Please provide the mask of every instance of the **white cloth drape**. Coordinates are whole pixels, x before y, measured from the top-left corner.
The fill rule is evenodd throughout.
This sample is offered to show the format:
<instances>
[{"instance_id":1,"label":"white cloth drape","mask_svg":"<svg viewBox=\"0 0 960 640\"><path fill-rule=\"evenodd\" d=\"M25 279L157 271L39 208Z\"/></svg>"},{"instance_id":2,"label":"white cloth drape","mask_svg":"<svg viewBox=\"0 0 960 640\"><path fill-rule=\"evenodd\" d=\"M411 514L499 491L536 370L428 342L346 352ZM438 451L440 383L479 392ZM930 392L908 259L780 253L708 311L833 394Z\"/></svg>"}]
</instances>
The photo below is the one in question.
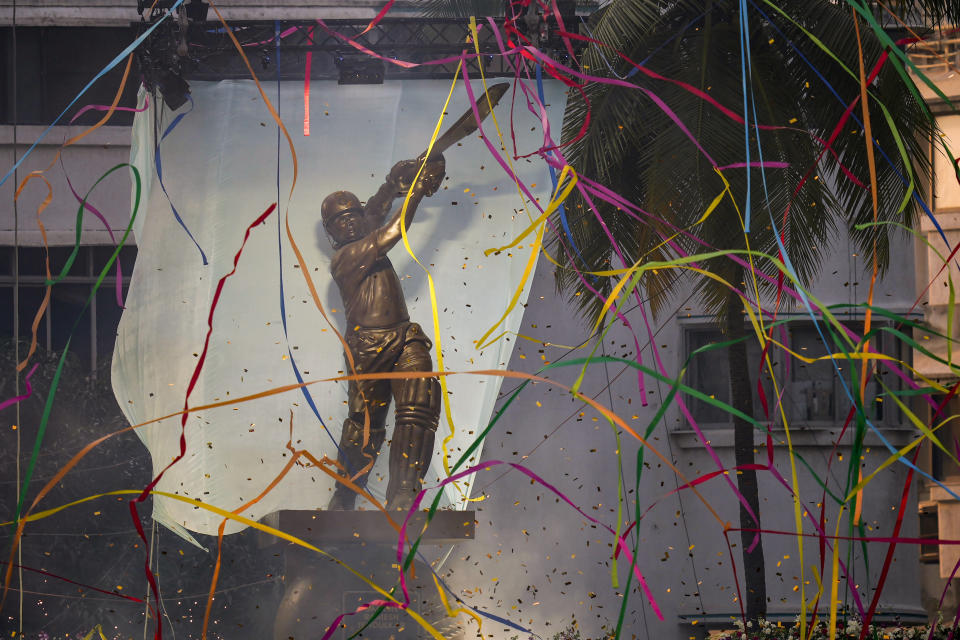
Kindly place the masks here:
<instances>
[{"instance_id":1,"label":"white cloth drape","mask_svg":"<svg viewBox=\"0 0 960 640\"><path fill-rule=\"evenodd\" d=\"M291 82L266 87L295 141L299 171L292 199L288 199L292 177L291 155L252 81L192 82L193 109L161 144L163 182L169 197L209 260L204 267L196 247L176 221L157 178L153 158L154 142L176 114L150 109L136 117L131 158L144 177L143 198L135 230L139 253L117 339L113 363L113 387L130 423L136 424L180 410L207 333L207 319L218 280L230 271L246 227L278 198L278 210L251 234L234 276L227 280L214 316L206 361L189 401L190 407L226 400L296 382L290 355L307 381L342 375L345 368L341 345L316 308L284 230L288 223L327 312L342 332L343 308L328 272L331 250L320 223L319 206L325 195L341 188L355 192L362 201L374 193L395 161L415 157L425 149L449 91L449 81L413 80L368 87L313 83L311 136L302 135L303 84ZM408 235L414 252L435 279L440 335L435 337L426 275L400 244L389 253L404 286L411 315L442 348L447 370L505 369L514 343L512 336L478 352L474 341L505 312L530 256L532 233L518 248L485 257L483 250L505 244L531 223L517 189L476 136L447 151L447 187L422 203ZM323 383L308 386L328 434L299 390L191 414L186 422L186 456L167 472L156 488L231 510L259 495L290 459L291 411L293 447L334 458L345 413L346 383ZM452 375L448 380L456 436L447 444L452 464L490 419L502 378ZM297 465L276 488L242 515L256 520L276 510L324 508L334 482L318 469ZM154 501L154 519L188 536L186 530L214 534L222 519L212 512L159 496ZM151 453L156 474L179 453L180 417L138 428L137 432ZM518 106L514 124L519 152L531 152L543 144L540 121ZM514 161L519 176L545 205L550 196L550 179L544 162ZM558 132L565 99L562 85L545 83L553 131ZM451 433L443 415L428 484L444 476L440 441ZM380 455L368 488L379 500L384 498L387 455ZM451 124L469 105L463 85L457 88L444 124ZM472 481L445 490L445 503L463 509ZM519 330L526 291L498 332ZM509 94L496 110L509 147ZM486 119L484 129L497 145L493 119ZM287 324L285 336L281 313L281 281ZM231 520L227 533L244 528Z\"/></svg>"}]
</instances>

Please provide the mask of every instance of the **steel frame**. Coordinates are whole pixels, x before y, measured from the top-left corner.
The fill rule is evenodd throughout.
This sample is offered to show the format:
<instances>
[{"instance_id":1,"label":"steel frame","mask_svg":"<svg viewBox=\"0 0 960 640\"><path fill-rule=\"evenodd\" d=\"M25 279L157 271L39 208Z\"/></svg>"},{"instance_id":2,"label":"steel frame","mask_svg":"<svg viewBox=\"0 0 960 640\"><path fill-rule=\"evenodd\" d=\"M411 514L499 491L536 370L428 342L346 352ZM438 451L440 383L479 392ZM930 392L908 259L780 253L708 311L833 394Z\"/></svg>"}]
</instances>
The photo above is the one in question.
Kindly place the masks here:
<instances>
[{"instance_id":1,"label":"steel frame","mask_svg":"<svg viewBox=\"0 0 960 640\"><path fill-rule=\"evenodd\" d=\"M470 32L468 21L460 19L385 18L364 34L368 21L342 19L325 21L326 29L316 21L269 21L235 22L230 26L261 79L267 79L303 79L307 52L312 52L311 79L337 79L341 65L353 58L368 57L343 39L355 39L358 44L384 57L418 63L450 58L447 62L410 68L385 63L385 78L451 78L456 69L461 52L474 53L474 46L468 43ZM207 80L249 77L249 73L238 55L228 34L216 23L208 21L204 24L194 24L185 32L188 55L180 61L185 79ZM480 62L487 77L514 76L514 62L501 55L495 35L485 22L479 32ZM566 49L546 52L562 63L568 62ZM474 57L468 60L470 75L478 76L478 59ZM182 38L171 30L158 38ZM277 36L291 28L297 29L278 41ZM503 18L495 18L496 25L502 32Z\"/></svg>"}]
</instances>

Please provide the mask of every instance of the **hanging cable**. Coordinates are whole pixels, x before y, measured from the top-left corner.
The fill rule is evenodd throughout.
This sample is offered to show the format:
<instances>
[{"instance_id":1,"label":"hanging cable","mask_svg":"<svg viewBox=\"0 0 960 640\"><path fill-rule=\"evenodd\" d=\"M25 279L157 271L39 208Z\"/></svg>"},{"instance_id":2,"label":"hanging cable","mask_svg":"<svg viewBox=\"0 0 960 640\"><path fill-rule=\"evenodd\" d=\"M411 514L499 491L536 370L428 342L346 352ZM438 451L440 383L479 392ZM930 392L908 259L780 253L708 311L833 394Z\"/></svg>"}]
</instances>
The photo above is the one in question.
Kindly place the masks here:
<instances>
[{"instance_id":1,"label":"hanging cable","mask_svg":"<svg viewBox=\"0 0 960 640\"><path fill-rule=\"evenodd\" d=\"M683 504L683 493L680 489L680 485L679 478L673 473L678 504L688 549L688 554L690 561L696 588L696 593L699 603L700 614L705 613L699 579L695 563L695 557L689 550L692 546L690 539L689 529ZM666 422L666 415L662 419L667 436L665 439L667 444L669 459L675 460L672 444L672 438L669 437L669 428ZM661 406L663 403L663 395L660 381L656 380L656 387ZM734 559L731 557L729 562L733 563Z\"/></svg>"},{"instance_id":2,"label":"hanging cable","mask_svg":"<svg viewBox=\"0 0 960 640\"><path fill-rule=\"evenodd\" d=\"M12 106L14 178L14 185L19 184L17 165L18 104L17 47L17 39L16 35L17 25L17 2L13 0L12 5L11 35L12 47ZM14 247L13 270L14 277L13 300L13 331L15 362L20 363L19 317L19 223L17 197L14 189L13 202L14 226ZM20 467L22 426L21 421L21 408L19 400L15 405L16 435L16 496L20 496L21 486L21 471ZM18 629L19 635L23 637L23 546L22 541L17 550L18 560ZM15 366L14 396L20 396L20 370Z\"/></svg>"},{"instance_id":3,"label":"hanging cable","mask_svg":"<svg viewBox=\"0 0 960 640\"><path fill-rule=\"evenodd\" d=\"M151 534L147 562L149 566L154 563L155 540L157 524L156 520L152 518L151 527ZM143 600L145 604L143 640L147 640L147 636L150 614L149 600L150 592L149 583L146 590L146 594ZM156 565L154 565L154 572L156 575Z\"/></svg>"},{"instance_id":4,"label":"hanging cable","mask_svg":"<svg viewBox=\"0 0 960 640\"><path fill-rule=\"evenodd\" d=\"M612 383L609 372L609 364L606 360L607 356L605 346L601 341L602 354L605 359L603 364L606 382L606 389L608 397L608 407L614 412L614 405L611 387ZM650 635L647 619L647 603L644 598L640 598L643 623L646 635L649 639ZM622 464L618 464L619 472L620 491L625 492L627 487L623 471ZM621 458L622 450L622 446L620 442L619 432L617 432L617 446L618 462ZM634 540L634 546L637 547L637 541L639 538L639 526L637 526L632 533ZM619 529L623 522L622 517L618 517L617 530L619 536ZM625 588L623 595L624 601L630 596ZM639 502L639 495L634 495L634 501ZM636 562L636 555L634 558Z\"/></svg>"}]
</instances>

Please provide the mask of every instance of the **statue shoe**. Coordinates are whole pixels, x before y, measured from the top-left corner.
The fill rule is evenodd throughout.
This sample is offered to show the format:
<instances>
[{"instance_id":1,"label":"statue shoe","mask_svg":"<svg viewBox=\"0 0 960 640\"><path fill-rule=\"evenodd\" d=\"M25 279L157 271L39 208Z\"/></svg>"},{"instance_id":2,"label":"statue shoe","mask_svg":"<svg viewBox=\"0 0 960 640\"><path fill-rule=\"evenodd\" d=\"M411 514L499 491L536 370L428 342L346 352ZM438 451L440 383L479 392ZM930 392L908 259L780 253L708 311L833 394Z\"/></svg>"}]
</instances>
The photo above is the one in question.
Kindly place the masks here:
<instances>
[{"instance_id":1,"label":"statue shoe","mask_svg":"<svg viewBox=\"0 0 960 640\"><path fill-rule=\"evenodd\" d=\"M327 511L351 511L355 509L357 494L344 487L341 491L341 487L339 484L327 506Z\"/></svg>"}]
</instances>

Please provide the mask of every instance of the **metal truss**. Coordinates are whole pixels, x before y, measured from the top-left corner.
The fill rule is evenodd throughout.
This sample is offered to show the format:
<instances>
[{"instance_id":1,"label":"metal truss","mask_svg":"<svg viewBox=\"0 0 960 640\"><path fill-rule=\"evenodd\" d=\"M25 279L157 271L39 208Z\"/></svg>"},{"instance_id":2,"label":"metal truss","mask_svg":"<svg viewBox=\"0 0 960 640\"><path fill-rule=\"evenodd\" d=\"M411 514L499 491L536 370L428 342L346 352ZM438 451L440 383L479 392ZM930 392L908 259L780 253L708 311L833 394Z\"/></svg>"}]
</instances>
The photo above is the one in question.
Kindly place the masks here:
<instances>
[{"instance_id":1,"label":"metal truss","mask_svg":"<svg viewBox=\"0 0 960 640\"><path fill-rule=\"evenodd\" d=\"M325 21L326 29L316 21L236 22L230 26L257 73L262 79L282 79L303 79L307 52L312 52L311 79L337 79L343 64L370 57L344 40L349 39L384 57L416 63L425 63L446 58L457 58L463 52L474 53L474 46L467 41L470 34L468 21L461 19L385 18L364 34L368 21L343 19ZM210 21L203 24L193 24L186 32L187 55L183 60L182 69L184 78L202 80L249 77L249 73L229 37L217 23ZM489 77L513 76L516 56L512 61L501 55L496 36L487 23L479 31L480 58L468 60L470 76L479 77L479 64L483 65L483 73ZM389 63L385 64L385 78L451 78L459 61L454 59L438 64L429 64L409 69ZM543 51L565 65L569 61L566 49ZM502 38L503 21L495 19ZM279 40L277 35L296 29Z\"/></svg>"}]
</instances>

